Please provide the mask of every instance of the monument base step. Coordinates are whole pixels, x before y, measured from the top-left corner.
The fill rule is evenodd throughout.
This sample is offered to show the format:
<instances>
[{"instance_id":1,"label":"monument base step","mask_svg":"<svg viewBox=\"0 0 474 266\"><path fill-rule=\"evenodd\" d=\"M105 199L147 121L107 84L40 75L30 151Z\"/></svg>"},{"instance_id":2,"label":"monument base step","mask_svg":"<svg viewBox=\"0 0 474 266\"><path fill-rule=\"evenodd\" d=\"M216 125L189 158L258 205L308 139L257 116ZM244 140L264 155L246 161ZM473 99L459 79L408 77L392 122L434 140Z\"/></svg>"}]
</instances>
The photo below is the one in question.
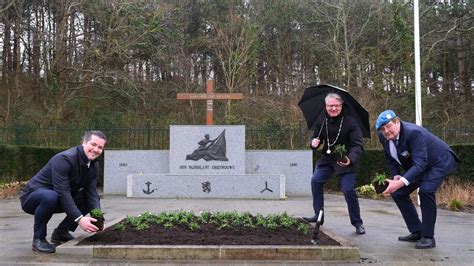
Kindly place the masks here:
<instances>
[{"instance_id":1,"label":"monument base step","mask_svg":"<svg viewBox=\"0 0 474 266\"><path fill-rule=\"evenodd\" d=\"M231 198L254 199L285 199L285 175L277 174L257 174L235 175L187 175L165 174L129 174L127 177L127 197L134 198Z\"/></svg>"}]
</instances>

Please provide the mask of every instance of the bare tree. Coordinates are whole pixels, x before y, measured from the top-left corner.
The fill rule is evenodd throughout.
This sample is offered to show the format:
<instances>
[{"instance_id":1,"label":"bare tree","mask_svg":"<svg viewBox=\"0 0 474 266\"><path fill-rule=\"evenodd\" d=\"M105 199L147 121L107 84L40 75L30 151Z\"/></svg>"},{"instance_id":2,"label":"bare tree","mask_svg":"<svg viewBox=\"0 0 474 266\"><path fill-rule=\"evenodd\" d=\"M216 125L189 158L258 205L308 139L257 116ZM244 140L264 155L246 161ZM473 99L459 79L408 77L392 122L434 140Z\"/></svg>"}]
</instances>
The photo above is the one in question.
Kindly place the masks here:
<instances>
[{"instance_id":1,"label":"bare tree","mask_svg":"<svg viewBox=\"0 0 474 266\"><path fill-rule=\"evenodd\" d=\"M208 43L213 53L217 58L219 68L221 68L223 79L225 83L225 87L230 93L241 90L249 85L250 81L247 77L254 73L250 73L251 68L248 68L248 63L253 62L255 53L255 44L257 40L257 29L253 26L244 18L230 11L227 17L227 22L222 24L214 23L213 28L215 32L215 36L213 35L209 36ZM226 117L231 116L231 101L228 101L226 107Z\"/></svg>"}]
</instances>

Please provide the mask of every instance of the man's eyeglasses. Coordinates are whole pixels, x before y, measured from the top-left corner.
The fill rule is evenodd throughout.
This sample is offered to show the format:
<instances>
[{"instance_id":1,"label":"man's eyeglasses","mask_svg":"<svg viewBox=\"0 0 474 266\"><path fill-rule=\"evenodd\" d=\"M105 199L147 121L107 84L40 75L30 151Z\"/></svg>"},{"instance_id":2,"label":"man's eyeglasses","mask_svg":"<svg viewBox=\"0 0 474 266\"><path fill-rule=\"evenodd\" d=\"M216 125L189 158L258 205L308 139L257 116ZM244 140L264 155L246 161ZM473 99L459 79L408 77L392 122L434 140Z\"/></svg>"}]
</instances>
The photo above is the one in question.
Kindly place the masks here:
<instances>
[{"instance_id":1,"label":"man's eyeglasses","mask_svg":"<svg viewBox=\"0 0 474 266\"><path fill-rule=\"evenodd\" d=\"M339 104L335 105L326 105L327 108L341 108L342 106L342 104Z\"/></svg>"}]
</instances>

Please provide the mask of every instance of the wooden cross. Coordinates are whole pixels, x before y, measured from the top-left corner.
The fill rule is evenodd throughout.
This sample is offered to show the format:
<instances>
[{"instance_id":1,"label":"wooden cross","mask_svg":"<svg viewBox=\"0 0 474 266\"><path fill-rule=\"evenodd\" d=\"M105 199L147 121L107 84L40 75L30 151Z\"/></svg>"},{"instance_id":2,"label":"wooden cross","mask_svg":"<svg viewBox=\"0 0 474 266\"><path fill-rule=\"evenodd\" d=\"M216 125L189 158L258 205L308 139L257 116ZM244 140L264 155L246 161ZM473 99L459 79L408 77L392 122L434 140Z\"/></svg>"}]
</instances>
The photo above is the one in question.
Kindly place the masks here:
<instances>
[{"instance_id":1,"label":"wooden cross","mask_svg":"<svg viewBox=\"0 0 474 266\"><path fill-rule=\"evenodd\" d=\"M177 100L207 100L207 125L213 125L213 100L239 100L244 98L242 93L213 93L214 87L214 80L208 80L207 83L206 93L177 93Z\"/></svg>"}]
</instances>

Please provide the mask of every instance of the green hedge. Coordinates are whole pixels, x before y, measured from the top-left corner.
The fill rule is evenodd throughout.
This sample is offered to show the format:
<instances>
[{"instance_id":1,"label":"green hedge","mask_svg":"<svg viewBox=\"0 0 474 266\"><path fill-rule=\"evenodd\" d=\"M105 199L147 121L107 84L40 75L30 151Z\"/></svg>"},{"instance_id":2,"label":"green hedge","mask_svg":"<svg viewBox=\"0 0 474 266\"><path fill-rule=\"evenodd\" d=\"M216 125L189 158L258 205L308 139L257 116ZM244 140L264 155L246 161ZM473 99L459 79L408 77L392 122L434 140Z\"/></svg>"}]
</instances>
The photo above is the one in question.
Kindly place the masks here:
<instances>
[{"instance_id":1,"label":"green hedge","mask_svg":"<svg viewBox=\"0 0 474 266\"><path fill-rule=\"evenodd\" d=\"M12 181L23 181L27 180L39 171L49 160L53 155L68 148L50 148L23 146L18 146L0 145L0 184ZM363 154L361 165L357 179L357 186L368 184L376 173L388 172L386 167L384 155L381 150L366 150ZM450 178L454 177L460 180L468 182L474 182L474 145L454 145L452 148L462 160L454 174ZM103 185L103 171L104 167L103 160L103 155L99 159L101 170L98 182L99 187ZM327 188L337 189L339 185L339 178L331 178L328 184ZM319 159L320 151L314 152L314 160Z\"/></svg>"},{"instance_id":2,"label":"green hedge","mask_svg":"<svg viewBox=\"0 0 474 266\"><path fill-rule=\"evenodd\" d=\"M13 181L25 181L30 179L34 175L50 160L52 156L69 148L48 148L40 147L22 146L0 145L0 184ZM99 161L101 166L101 170L98 182L99 187L103 185L103 156L100 156Z\"/></svg>"},{"instance_id":3,"label":"green hedge","mask_svg":"<svg viewBox=\"0 0 474 266\"><path fill-rule=\"evenodd\" d=\"M370 183L376 173L388 173L384 155L382 150L365 150L361 160L361 165L358 173L356 186L366 185ZM453 145L452 148L460 158L461 162L456 170L449 178L455 178L464 182L474 182L474 145ZM339 179L333 177L328 181L327 188L334 189L339 189L340 184ZM316 151L314 155L315 162L320 156L320 152Z\"/></svg>"},{"instance_id":4,"label":"green hedge","mask_svg":"<svg viewBox=\"0 0 474 266\"><path fill-rule=\"evenodd\" d=\"M32 147L24 146L10 146L0 146L0 176L4 182L19 180L20 181L28 180L33 175L55 154L62 149Z\"/></svg>"},{"instance_id":5,"label":"green hedge","mask_svg":"<svg viewBox=\"0 0 474 266\"><path fill-rule=\"evenodd\" d=\"M461 163L459 164L457 169L453 176L463 181L470 182L474 182L474 145L453 145L452 148L461 159Z\"/></svg>"}]
</instances>

